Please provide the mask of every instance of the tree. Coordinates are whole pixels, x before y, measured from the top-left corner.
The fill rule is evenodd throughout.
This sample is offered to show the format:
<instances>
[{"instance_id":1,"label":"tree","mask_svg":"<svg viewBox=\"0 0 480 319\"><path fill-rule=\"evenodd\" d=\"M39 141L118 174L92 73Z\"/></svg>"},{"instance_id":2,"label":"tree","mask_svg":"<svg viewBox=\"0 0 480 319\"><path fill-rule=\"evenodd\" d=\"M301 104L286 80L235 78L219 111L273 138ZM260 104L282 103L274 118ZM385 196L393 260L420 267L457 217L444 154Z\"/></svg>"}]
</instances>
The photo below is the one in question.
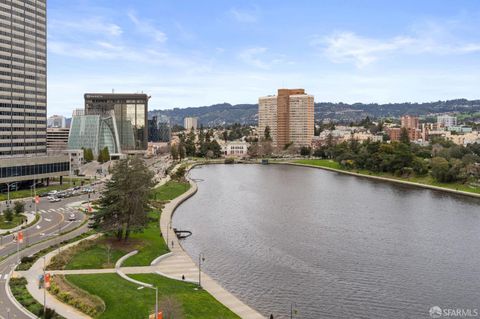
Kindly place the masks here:
<instances>
[{"instance_id":1,"label":"tree","mask_svg":"<svg viewBox=\"0 0 480 319\"><path fill-rule=\"evenodd\" d=\"M400 142L404 144L410 144L410 140L409 136L408 131L406 128L402 128L400 134Z\"/></svg>"},{"instance_id":2,"label":"tree","mask_svg":"<svg viewBox=\"0 0 480 319\"><path fill-rule=\"evenodd\" d=\"M5 209L3 213L4 215L5 220L9 222L11 222L13 219L13 212L11 208L6 208L8 209Z\"/></svg>"},{"instance_id":3,"label":"tree","mask_svg":"<svg viewBox=\"0 0 480 319\"><path fill-rule=\"evenodd\" d=\"M162 311L163 317L168 319L172 318L177 319L183 319L184 315L182 306L175 298L171 297L164 297L163 299L159 301L159 307Z\"/></svg>"},{"instance_id":4,"label":"tree","mask_svg":"<svg viewBox=\"0 0 480 319\"><path fill-rule=\"evenodd\" d=\"M301 147L300 152L301 155L304 156L310 156L312 152L312 151L311 147L303 146L305 147Z\"/></svg>"},{"instance_id":5,"label":"tree","mask_svg":"<svg viewBox=\"0 0 480 319\"><path fill-rule=\"evenodd\" d=\"M178 149L178 155L180 160L184 159L186 155L186 149L184 145L185 144L181 142L180 144L179 142Z\"/></svg>"},{"instance_id":6,"label":"tree","mask_svg":"<svg viewBox=\"0 0 480 319\"><path fill-rule=\"evenodd\" d=\"M150 191L154 184L153 179L153 174L146 166L143 160L136 157L121 160L114 166L111 179L107 183L104 191L99 201L99 211L95 216L95 222L103 231L115 233L118 240L124 239L128 240L129 236L132 231L140 231L144 229L148 222L147 212L149 209L148 202Z\"/></svg>"},{"instance_id":7,"label":"tree","mask_svg":"<svg viewBox=\"0 0 480 319\"><path fill-rule=\"evenodd\" d=\"M86 162L90 162L94 160L94 157L92 149L88 148L87 149L83 149L84 153L84 159Z\"/></svg>"},{"instance_id":8,"label":"tree","mask_svg":"<svg viewBox=\"0 0 480 319\"><path fill-rule=\"evenodd\" d=\"M179 150L177 145L172 145L170 150L171 154L173 160L177 160L179 157Z\"/></svg>"},{"instance_id":9,"label":"tree","mask_svg":"<svg viewBox=\"0 0 480 319\"><path fill-rule=\"evenodd\" d=\"M24 213L25 209L25 203L21 201L16 201L14 204L14 211L17 216L23 213Z\"/></svg>"},{"instance_id":10,"label":"tree","mask_svg":"<svg viewBox=\"0 0 480 319\"><path fill-rule=\"evenodd\" d=\"M440 182L447 182L448 180L449 163L448 162L445 158L439 157L434 157L431 161L431 174L433 178Z\"/></svg>"},{"instance_id":11,"label":"tree","mask_svg":"<svg viewBox=\"0 0 480 319\"><path fill-rule=\"evenodd\" d=\"M108 147L104 147L99 153L98 158L98 162L103 163L104 163L110 160L110 156Z\"/></svg>"},{"instance_id":12,"label":"tree","mask_svg":"<svg viewBox=\"0 0 480 319\"><path fill-rule=\"evenodd\" d=\"M271 130L269 126L266 126L265 130L264 131L264 139L267 141L272 141L271 134Z\"/></svg>"}]
</instances>

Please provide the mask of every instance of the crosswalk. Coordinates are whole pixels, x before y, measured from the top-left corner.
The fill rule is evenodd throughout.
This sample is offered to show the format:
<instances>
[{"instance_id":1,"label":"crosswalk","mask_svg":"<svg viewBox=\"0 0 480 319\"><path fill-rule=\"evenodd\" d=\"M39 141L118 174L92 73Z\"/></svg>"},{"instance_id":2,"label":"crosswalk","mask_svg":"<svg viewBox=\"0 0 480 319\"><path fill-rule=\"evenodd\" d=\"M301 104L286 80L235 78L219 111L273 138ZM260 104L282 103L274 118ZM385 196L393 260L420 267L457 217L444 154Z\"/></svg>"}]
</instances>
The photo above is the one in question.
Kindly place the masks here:
<instances>
[{"instance_id":1,"label":"crosswalk","mask_svg":"<svg viewBox=\"0 0 480 319\"><path fill-rule=\"evenodd\" d=\"M43 214L45 214L49 212L52 213L56 212L63 213L74 213L80 211L76 208L68 207L69 208L61 207L59 208L53 209L47 209L49 210L42 209L38 210L38 213ZM31 214L35 214L35 211L30 211Z\"/></svg>"}]
</instances>

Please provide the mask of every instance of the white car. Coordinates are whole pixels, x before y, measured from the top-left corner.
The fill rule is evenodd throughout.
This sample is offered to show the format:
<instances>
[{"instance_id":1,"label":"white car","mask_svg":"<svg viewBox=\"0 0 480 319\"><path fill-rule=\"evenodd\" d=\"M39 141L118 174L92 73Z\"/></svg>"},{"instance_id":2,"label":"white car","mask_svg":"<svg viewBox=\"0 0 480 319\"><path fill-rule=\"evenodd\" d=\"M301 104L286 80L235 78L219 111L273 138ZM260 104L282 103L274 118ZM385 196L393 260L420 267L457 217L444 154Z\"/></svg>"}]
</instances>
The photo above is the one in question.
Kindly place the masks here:
<instances>
[{"instance_id":1,"label":"white car","mask_svg":"<svg viewBox=\"0 0 480 319\"><path fill-rule=\"evenodd\" d=\"M74 213L72 213L69 215L69 219L67 220L71 221L75 221L76 219L76 217Z\"/></svg>"},{"instance_id":2,"label":"white car","mask_svg":"<svg viewBox=\"0 0 480 319\"><path fill-rule=\"evenodd\" d=\"M60 202L62 200L59 198L53 197L48 201L52 203L56 202Z\"/></svg>"}]
</instances>

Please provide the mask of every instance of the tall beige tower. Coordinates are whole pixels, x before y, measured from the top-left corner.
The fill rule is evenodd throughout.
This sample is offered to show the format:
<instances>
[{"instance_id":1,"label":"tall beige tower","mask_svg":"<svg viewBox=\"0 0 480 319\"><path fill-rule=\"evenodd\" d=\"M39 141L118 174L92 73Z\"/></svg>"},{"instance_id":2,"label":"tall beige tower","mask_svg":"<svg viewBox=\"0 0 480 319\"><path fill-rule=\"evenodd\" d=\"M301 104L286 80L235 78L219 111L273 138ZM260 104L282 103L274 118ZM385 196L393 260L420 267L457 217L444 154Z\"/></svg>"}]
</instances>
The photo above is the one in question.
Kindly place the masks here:
<instances>
[{"instance_id":1,"label":"tall beige tower","mask_svg":"<svg viewBox=\"0 0 480 319\"><path fill-rule=\"evenodd\" d=\"M259 133L262 138L266 127L270 127L271 135L274 147L278 148L282 148L286 145L292 143L295 147L310 146L314 133L314 97L305 93L305 89L278 89L278 96L269 96L259 98Z\"/></svg>"}]
</instances>

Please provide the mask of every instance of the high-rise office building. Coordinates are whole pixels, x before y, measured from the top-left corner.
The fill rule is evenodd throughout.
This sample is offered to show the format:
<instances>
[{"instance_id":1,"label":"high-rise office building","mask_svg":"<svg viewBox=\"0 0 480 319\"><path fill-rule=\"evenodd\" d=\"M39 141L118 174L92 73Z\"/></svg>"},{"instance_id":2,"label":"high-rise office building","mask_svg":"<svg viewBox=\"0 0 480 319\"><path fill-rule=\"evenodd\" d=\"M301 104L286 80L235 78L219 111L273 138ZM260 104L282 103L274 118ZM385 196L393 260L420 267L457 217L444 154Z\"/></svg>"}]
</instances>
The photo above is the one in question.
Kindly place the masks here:
<instances>
[{"instance_id":1,"label":"high-rise office building","mask_svg":"<svg viewBox=\"0 0 480 319\"><path fill-rule=\"evenodd\" d=\"M197 130L198 126L198 118L196 117L188 117L184 118L184 128L187 130Z\"/></svg>"},{"instance_id":2,"label":"high-rise office building","mask_svg":"<svg viewBox=\"0 0 480 319\"><path fill-rule=\"evenodd\" d=\"M69 134L70 129L68 128L56 127L47 128L47 150L48 154L60 154L64 153L67 149Z\"/></svg>"},{"instance_id":3,"label":"high-rise office building","mask_svg":"<svg viewBox=\"0 0 480 319\"><path fill-rule=\"evenodd\" d=\"M170 142L171 138L171 131L170 120L168 116L162 115L155 115L148 121L149 123L148 127L149 133L149 142Z\"/></svg>"},{"instance_id":4,"label":"high-rise office building","mask_svg":"<svg viewBox=\"0 0 480 319\"><path fill-rule=\"evenodd\" d=\"M148 103L149 97L145 94L97 94L87 93L85 96L85 115L109 115L112 110L119 136L121 152L126 152L146 150L148 145Z\"/></svg>"},{"instance_id":5,"label":"high-rise office building","mask_svg":"<svg viewBox=\"0 0 480 319\"><path fill-rule=\"evenodd\" d=\"M274 147L281 148L291 143L296 147L310 146L314 135L314 97L305 93L305 89L278 89L278 96L268 96L259 98L259 133L261 137L264 137L266 127L269 127L272 140Z\"/></svg>"},{"instance_id":6,"label":"high-rise office building","mask_svg":"<svg viewBox=\"0 0 480 319\"><path fill-rule=\"evenodd\" d=\"M46 0L9 0L0 2L0 183L7 183L16 181L40 179L56 176L67 175L69 170L68 157L63 156L53 157L47 157L46 135L47 117L47 90L46 11Z\"/></svg>"}]
</instances>

